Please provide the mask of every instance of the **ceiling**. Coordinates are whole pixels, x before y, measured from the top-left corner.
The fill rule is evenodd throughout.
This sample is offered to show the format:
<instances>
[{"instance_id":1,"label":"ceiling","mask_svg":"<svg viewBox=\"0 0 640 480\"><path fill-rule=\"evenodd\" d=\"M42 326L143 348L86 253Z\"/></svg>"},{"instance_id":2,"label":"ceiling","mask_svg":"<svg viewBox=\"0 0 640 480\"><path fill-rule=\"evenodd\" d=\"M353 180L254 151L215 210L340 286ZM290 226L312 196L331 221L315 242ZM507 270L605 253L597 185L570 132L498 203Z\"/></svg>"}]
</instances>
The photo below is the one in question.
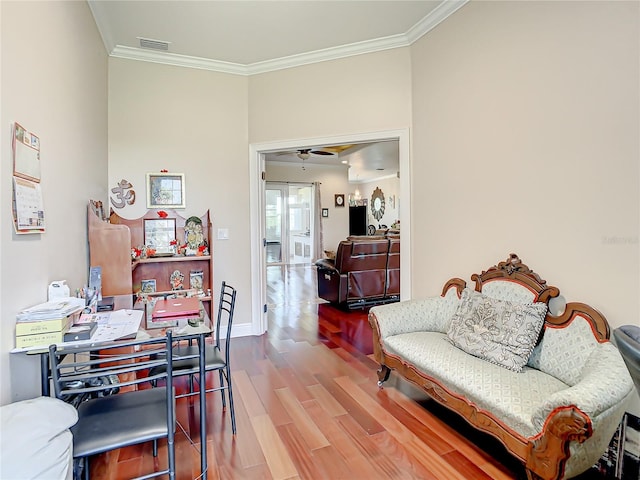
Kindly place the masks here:
<instances>
[{"instance_id":1,"label":"ceiling","mask_svg":"<svg viewBox=\"0 0 640 480\"><path fill-rule=\"evenodd\" d=\"M397 176L399 169L399 145L397 140L391 140L372 143L365 143L312 148L308 157L300 158L294 150L266 153L265 158L268 167L269 163L283 164L296 168L302 168L308 165L326 165L343 167L347 172L349 183L363 183L387 177ZM313 152L317 151L331 153L331 155L321 155Z\"/></svg>"},{"instance_id":2,"label":"ceiling","mask_svg":"<svg viewBox=\"0 0 640 480\"><path fill-rule=\"evenodd\" d=\"M109 56L243 75L250 75L312 63L410 45L465 4L468 0L346 0L247 1L241 0L87 0ZM376 144L358 145L333 151L333 156L310 155L306 163L339 164L347 157L349 164L349 181L362 182L390 175L398 170L398 142L382 142ZM266 161L301 163L295 152L274 152L266 155ZM323 148L319 146L302 145L298 148Z\"/></svg>"},{"instance_id":3,"label":"ceiling","mask_svg":"<svg viewBox=\"0 0 640 480\"><path fill-rule=\"evenodd\" d=\"M351 0L244 1L194 0L87 0L108 53L113 56L248 75L331 59L410 45L462 6L468 0L389 0L385 1ZM141 39L163 42L152 46L167 46L166 50L141 47Z\"/></svg>"}]
</instances>

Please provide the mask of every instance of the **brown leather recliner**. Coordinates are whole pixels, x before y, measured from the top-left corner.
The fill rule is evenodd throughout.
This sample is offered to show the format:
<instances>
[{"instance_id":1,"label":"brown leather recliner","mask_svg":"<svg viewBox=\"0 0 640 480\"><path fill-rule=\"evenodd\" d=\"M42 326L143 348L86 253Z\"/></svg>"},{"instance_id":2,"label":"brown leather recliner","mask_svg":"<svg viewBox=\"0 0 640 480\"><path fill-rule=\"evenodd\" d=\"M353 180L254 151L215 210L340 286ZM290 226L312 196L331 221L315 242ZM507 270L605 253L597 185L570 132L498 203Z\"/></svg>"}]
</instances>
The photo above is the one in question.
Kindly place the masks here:
<instances>
[{"instance_id":1,"label":"brown leather recliner","mask_svg":"<svg viewBox=\"0 0 640 480\"><path fill-rule=\"evenodd\" d=\"M387 266L387 281L385 297L397 297L399 300L400 292L400 239L399 235L389 236L389 250Z\"/></svg>"},{"instance_id":2,"label":"brown leather recliner","mask_svg":"<svg viewBox=\"0 0 640 480\"><path fill-rule=\"evenodd\" d=\"M379 236L375 237L350 237L346 240L341 241L337 248L335 260L329 259L322 259L317 261L318 296L332 303L351 308L360 308L399 300L399 254L400 248L399 237L390 238Z\"/></svg>"}]
</instances>

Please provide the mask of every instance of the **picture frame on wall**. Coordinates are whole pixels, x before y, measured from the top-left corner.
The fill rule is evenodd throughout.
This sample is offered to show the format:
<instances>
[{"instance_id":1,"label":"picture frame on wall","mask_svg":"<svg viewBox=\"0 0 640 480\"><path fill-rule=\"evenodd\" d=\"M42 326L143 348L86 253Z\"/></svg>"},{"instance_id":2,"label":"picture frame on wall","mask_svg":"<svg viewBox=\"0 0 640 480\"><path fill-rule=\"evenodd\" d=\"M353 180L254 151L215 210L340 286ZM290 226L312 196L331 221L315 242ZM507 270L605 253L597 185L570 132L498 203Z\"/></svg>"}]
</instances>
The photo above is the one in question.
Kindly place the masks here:
<instances>
[{"instance_id":1,"label":"picture frame on wall","mask_svg":"<svg viewBox=\"0 0 640 480\"><path fill-rule=\"evenodd\" d=\"M158 173L146 173L147 208L151 209L158 208L186 208L185 193L185 177L183 173L177 173L162 172Z\"/></svg>"},{"instance_id":2,"label":"picture frame on wall","mask_svg":"<svg viewBox=\"0 0 640 480\"><path fill-rule=\"evenodd\" d=\"M322 217L324 218L328 218L329 216L329 209L327 208L322 208Z\"/></svg>"},{"instance_id":3,"label":"picture frame on wall","mask_svg":"<svg viewBox=\"0 0 640 480\"><path fill-rule=\"evenodd\" d=\"M343 194L335 194L334 199L335 207L344 207L345 205L345 195Z\"/></svg>"}]
</instances>

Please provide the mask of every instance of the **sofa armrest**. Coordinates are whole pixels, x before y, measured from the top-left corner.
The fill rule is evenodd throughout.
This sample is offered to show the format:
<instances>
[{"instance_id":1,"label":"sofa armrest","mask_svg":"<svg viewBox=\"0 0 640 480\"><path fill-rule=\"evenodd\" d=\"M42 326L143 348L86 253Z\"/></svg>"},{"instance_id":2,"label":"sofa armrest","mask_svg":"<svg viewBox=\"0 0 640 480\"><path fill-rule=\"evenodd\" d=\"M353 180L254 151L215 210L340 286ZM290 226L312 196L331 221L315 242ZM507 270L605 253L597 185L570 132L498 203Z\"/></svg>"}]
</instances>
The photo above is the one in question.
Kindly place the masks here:
<instances>
[{"instance_id":1,"label":"sofa armrest","mask_svg":"<svg viewBox=\"0 0 640 480\"><path fill-rule=\"evenodd\" d=\"M594 348L583 367L580 380L574 385L568 388L557 392L545 400L534 412L531 419L536 428L542 430L547 419L555 410L566 407L575 406L592 420L605 413L612 408L620 407L622 403L629 399L633 388L633 382L619 352L613 344L607 342L598 345Z\"/></svg>"},{"instance_id":2,"label":"sofa armrest","mask_svg":"<svg viewBox=\"0 0 640 480\"><path fill-rule=\"evenodd\" d=\"M324 258L317 260L315 263L316 267L317 267L322 270L327 271L330 273L338 273L338 271L335 266L335 260L333 259Z\"/></svg>"},{"instance_id":3,"label":"sofa armrest","mask_svg":"<svg viewBox=\"0 0 640 480\"><path fill-rule=\"evenodd\" d=\"M444 297L440 296L417 300L411 300L372 307L370 311L370 323L376 324L381 340L393 335L422 331L429 331L446 332L449 321L460 301L454 289L449 289Z\"/></svg>"}]
</instances>

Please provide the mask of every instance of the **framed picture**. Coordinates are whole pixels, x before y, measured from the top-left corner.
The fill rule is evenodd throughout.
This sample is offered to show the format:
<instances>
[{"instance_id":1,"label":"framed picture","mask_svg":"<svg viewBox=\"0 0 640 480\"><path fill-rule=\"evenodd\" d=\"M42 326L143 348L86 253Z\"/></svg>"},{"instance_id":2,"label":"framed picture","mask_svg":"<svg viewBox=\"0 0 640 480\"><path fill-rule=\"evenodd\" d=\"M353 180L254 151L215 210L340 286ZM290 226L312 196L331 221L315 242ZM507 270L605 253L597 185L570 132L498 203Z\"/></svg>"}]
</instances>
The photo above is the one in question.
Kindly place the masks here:
<instances>
[{"instance_id":1,"label":"framed picture","mask_svg":"<svg viewBox=\"0 0 640 480\"><path fill-rule=\"evenodd\" d=\"M150 247L156 251L155 255L173 255L175 252L175 246L170 243L176 239L176 219L172 218L161 218L157 219L144 219L144 242L145 246Z\"/></svg>"},{"instance_id":2,"label":"framed picture","mask_svg":"<svg viewBox=\"0 0 640 480\"><path fill-rule=\"evenodd\" d=\"M146 173L147 204L147 208L186 208L184 174L178 173L170 173L163 172L159 173Z\"/></svg>"},{"instance_id":3,"label":"framed picture","mask_svg":"<svg viewBox=\"0 0 640 480\"><path fill-rule=\"evenodd\" d=\"M329 216L329 212L328 208L322 208L322 217L327 218Z\"/></svg>"},{"instance_id":4,"label":"framed picture","mask_svg":"<svg viewBox=\"0 0 640 480\"><path fill-rule=\"evenodd\" d=\"M154 279L143 279L145 280L141 280L141 292L147 294L156 292L156 280Z\"/></svg>"},{"instance_id":5,"label":"framed picture","mask_svg":"<svg viewBox=\"0 0 640 480\"><path fill-rule=\"evenodd\" d=\"M335 207L344 207L345 205L345 195L343 194L335 194Z\"/></svg>"},{"instance_id":6,"label":"framed picture","mask_svg":"<svg viewBox=\"0 0 640 480\"><path fill-rule=\"evenodd\" d=\"M201 292L203 291L204 277L203 270L191 270L190 273L190 288L195 289Z\"/></svg>"}]
</instances>

